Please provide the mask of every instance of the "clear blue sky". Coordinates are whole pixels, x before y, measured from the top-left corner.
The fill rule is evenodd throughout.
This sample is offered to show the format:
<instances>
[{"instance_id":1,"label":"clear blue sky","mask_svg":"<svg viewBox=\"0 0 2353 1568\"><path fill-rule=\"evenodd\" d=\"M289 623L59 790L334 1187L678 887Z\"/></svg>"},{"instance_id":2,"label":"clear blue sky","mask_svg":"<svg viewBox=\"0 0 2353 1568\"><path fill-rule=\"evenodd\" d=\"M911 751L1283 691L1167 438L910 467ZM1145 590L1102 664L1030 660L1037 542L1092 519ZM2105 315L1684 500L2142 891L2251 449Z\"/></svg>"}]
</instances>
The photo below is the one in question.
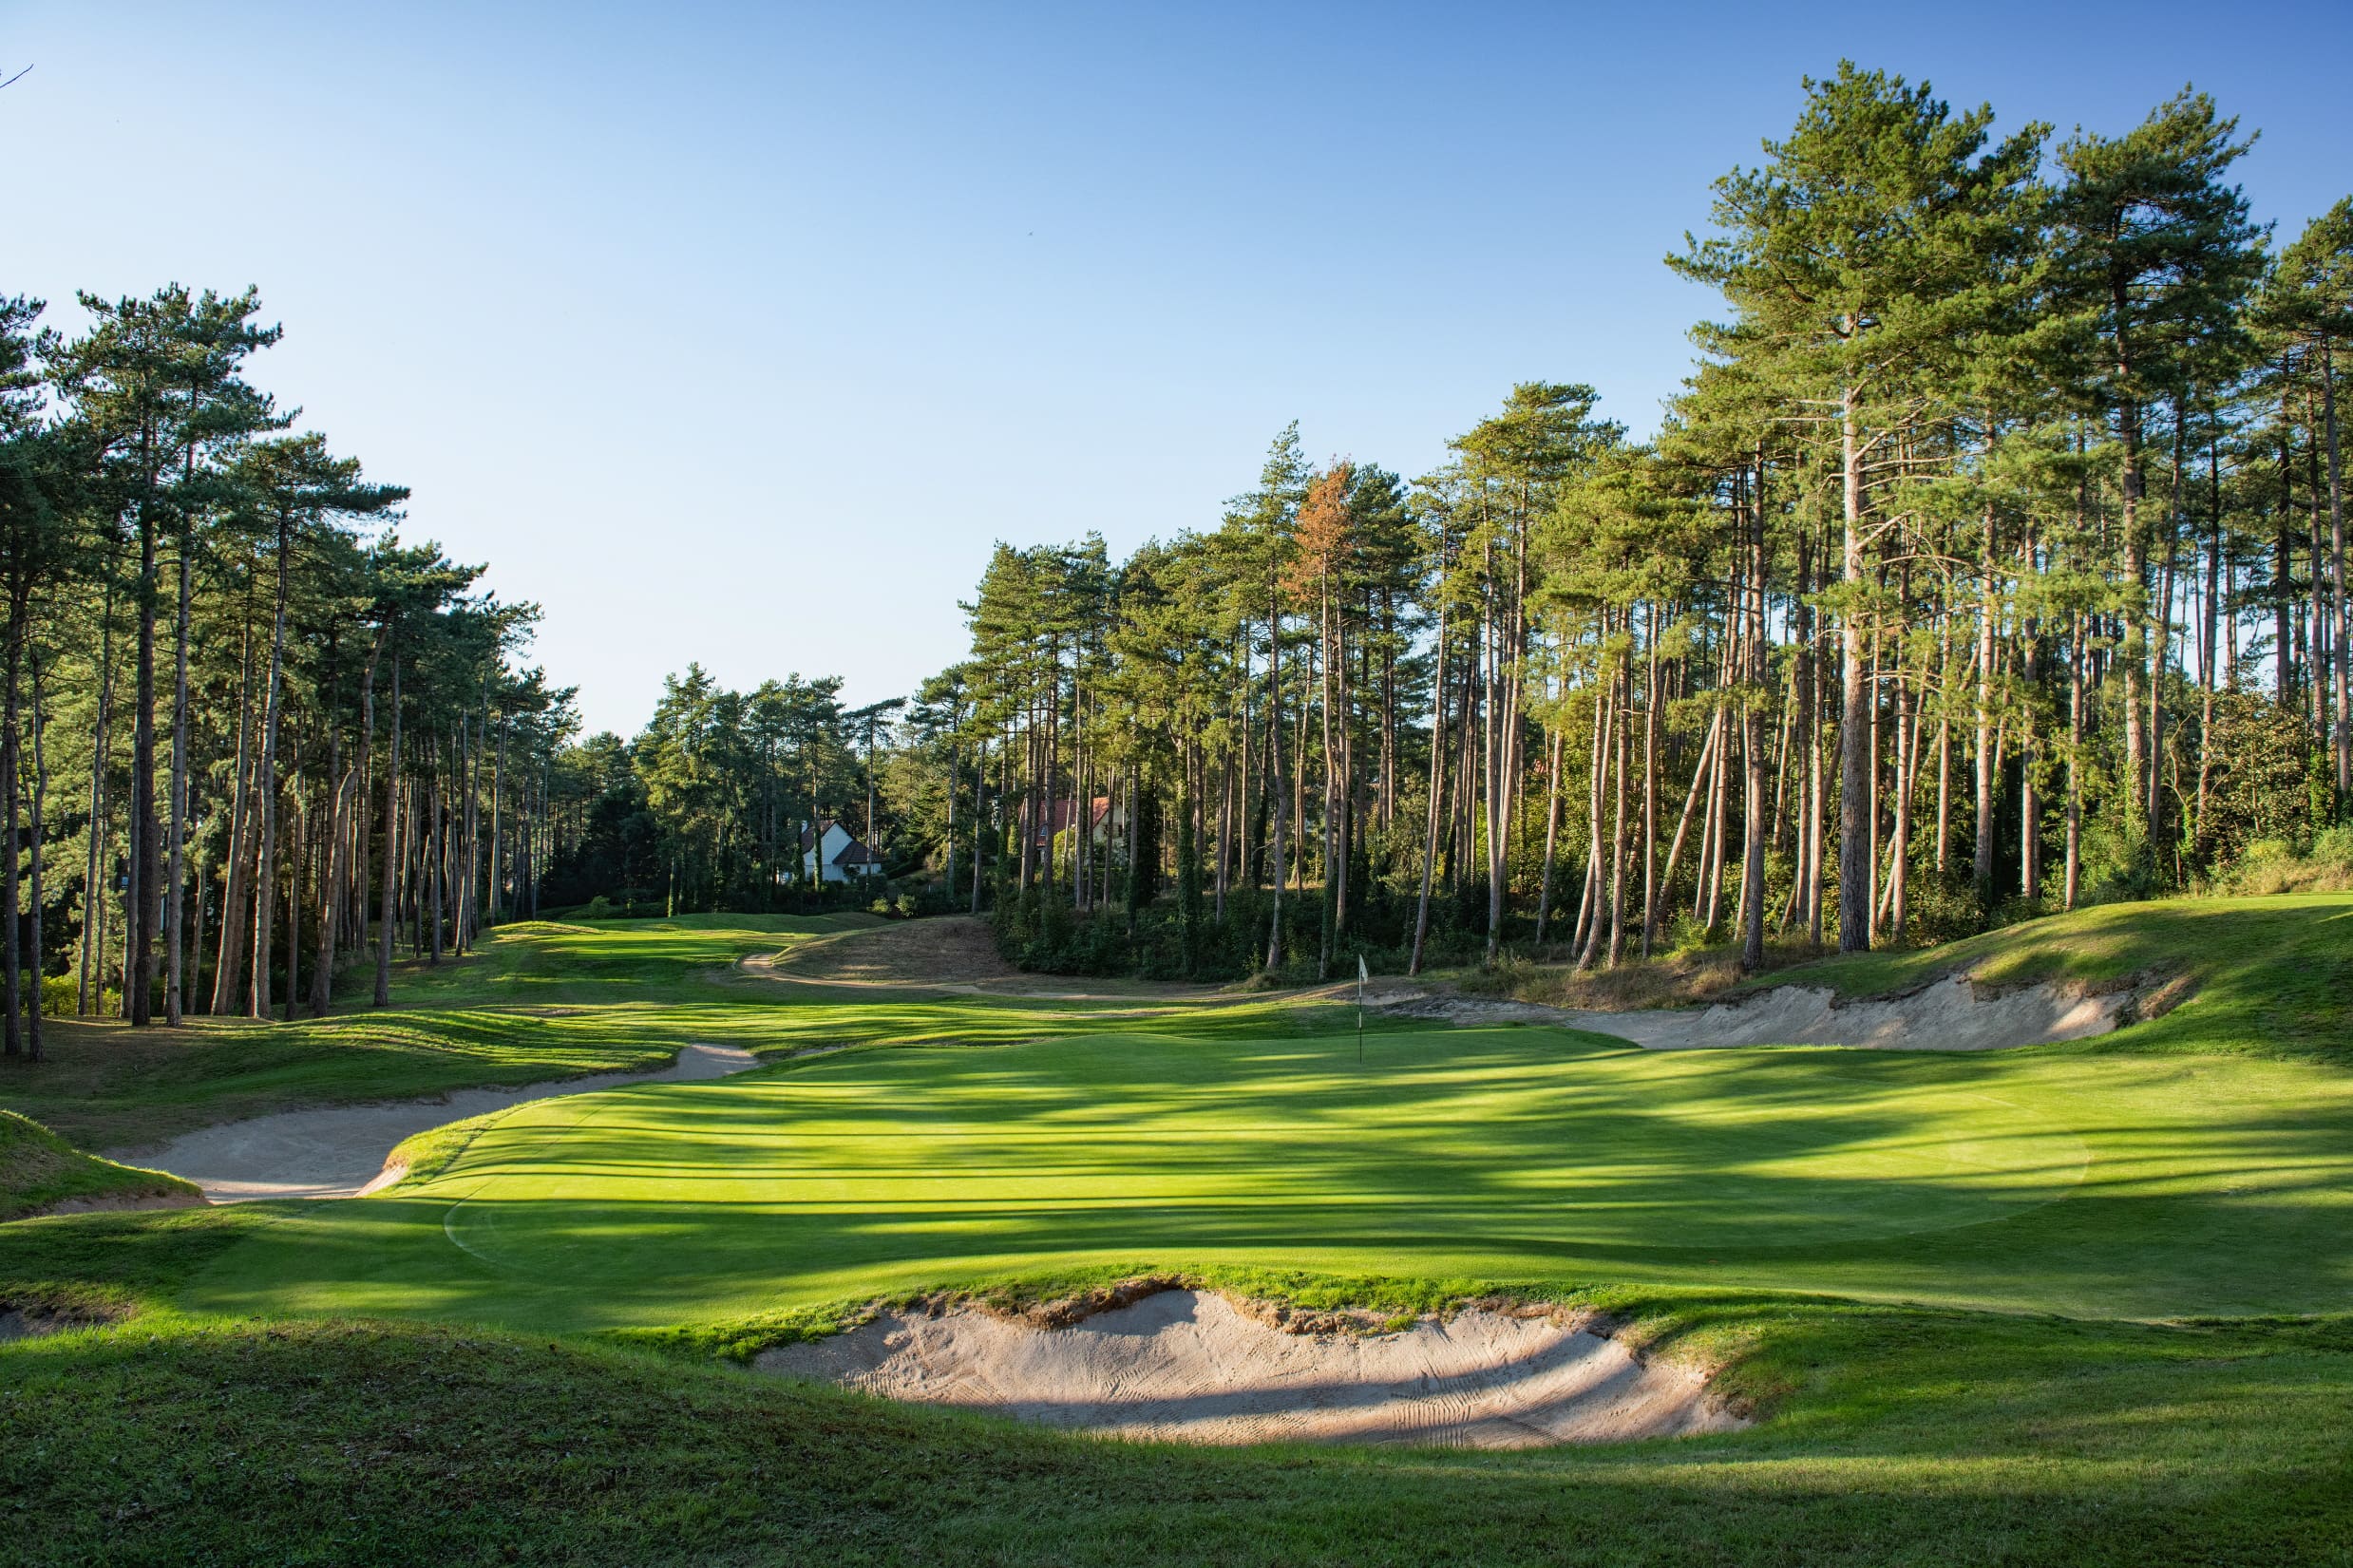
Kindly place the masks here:
<instances>
[{"instance_id":1,"label":"clear blue sky","mask_svg":"<svg viewBox=\"0 0 2353 1568\"><path fill-rule=\"evenodd\" d=\"M1707 214L1707 183L1793 121L1801 79L1850 55L2022 120L2119 131L2189 80L2265 133L2242 173L2259 216L2292 230L2353 185L2353 8L2342 4L1856 6L1002 7L127 5L0 4L0 66L34 68L0 98L10 171L0 291L41 293L70 328L72 292L256 284L288 334L256 376L380 476L416 488L408 532L491 566L494 586L546 608L539 655L598 727L635 731L667 672L697 658L729 683L837 671L858 701L902 692L965 645L958 611L994 540L1062 540L1097 528L1115 548L1216 521L1282 423L1298 418L1307 449L1422 472L1517 379L1590 380L1614 416L1647 430L1689 358L1683 331L1711 303L1659 262Z\"/></svg>"}]
</instances>

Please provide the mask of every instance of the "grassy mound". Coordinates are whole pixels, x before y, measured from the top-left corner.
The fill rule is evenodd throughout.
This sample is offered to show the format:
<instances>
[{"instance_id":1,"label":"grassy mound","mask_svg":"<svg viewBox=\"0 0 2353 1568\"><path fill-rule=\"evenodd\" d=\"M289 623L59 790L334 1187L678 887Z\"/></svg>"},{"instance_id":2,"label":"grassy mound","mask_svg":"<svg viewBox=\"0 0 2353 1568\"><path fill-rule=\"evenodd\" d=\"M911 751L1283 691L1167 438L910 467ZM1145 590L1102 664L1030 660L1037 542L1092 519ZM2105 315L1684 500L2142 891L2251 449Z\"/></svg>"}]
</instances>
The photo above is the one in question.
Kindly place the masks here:
<instances>
[{"instance_id":1,"label":"grassy mound","mask_svg":"<svg viewBox=\"0 0 2353 1568\"><path fill-rule=\"evenodd\" d=\"M163 1198L194 1198L200 1195L193 1184L165 1173L129 1166L79 1151L46 1126L15 1113L0 1109L0 1221L42 1213L66 1202L119 1201Z\"/></svg>"},{"instance_id":2,"label":"grassy mound","mask_svg":"<svg viewBox=\"0 0 2353 1568\"><path fill-rule=\"evenodd\" d=\"M180 1030L132 1030L121 1025L49 1021L49 1062L0 1062L0 1105L31 1116L85 1149L149 1145L204 1125L317 1105L427 1098L465 1087L527 1084L602 1072L651 1070L669 1061L685 1041L750 1032L745 1004L758 988L732 992L707 980L739 957L879 920L863 916L799 917L731 916L573 926L536 922L500 928L475 954L436 967L406 963L395 972L394 1009L369 1010L370 973L348 973L332 1017L292 1024L197 1017Z\"/></svg>"},{"instance_id":3,"label":"grassy mound","mask_svg":"<svg viewBox=\"0 0 2353 1568\"><path fill-rule=\"evenodd\" d=\"M2353 1518L2353 1324L2111 1329L1904 1311L1786 1305L1767 1309L1742 1369L1751 1382L1791 1389L1785 1417L1747 1433L1673 1443L1508 1453L1384 1449L1210 1450L1103 1444L597 1347L434 1326L146 1322L0 1349L0 1443L19 1457L10 1500L26 1522L0 1548L0 1561L284 1563L1031 1562L1868 1564L1958 1561L2246 1564L2336 1560ZM1684 1302L1677 1320L1759 1319L1757 1303Z\"/></svg>"}]
</instances>

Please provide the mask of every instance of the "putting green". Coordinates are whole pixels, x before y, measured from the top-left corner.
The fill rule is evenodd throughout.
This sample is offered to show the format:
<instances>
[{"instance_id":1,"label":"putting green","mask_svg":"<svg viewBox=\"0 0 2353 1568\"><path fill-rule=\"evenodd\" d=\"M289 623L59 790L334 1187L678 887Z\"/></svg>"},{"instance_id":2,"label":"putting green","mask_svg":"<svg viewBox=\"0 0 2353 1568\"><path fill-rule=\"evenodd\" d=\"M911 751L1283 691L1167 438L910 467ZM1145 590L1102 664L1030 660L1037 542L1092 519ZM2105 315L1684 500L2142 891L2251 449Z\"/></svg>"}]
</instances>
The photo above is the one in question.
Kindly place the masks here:
<instances>
[{"instance_id":1,"label":"putting green","mask_svg":"<svg viewBox=\"0 0 2353 1568\"><path fill-rule=\"evenodd\" d=\"M2344 1305L2353 1275L2353 1085L2317 1067L2247 1059L2141 1058L2066 1048L1970 1057L1804 1048L1659 1054L1554 1029L1480 1029L1371 1036L1288 1036L1279 1039L1099 1034L991 1048L865 1049L719 1084L654 1086L521 1106L481 1133L439 1176L370 1200L299 1207L199 1278L188 1304L208 1311L452 1314L552 1329L690 1322L1015 1271L1086 1266L1273 1267L1338 1274L1537 1282L1684 1281L2119 1316L2303 1310Z\"/></svg>"}]
</instances>

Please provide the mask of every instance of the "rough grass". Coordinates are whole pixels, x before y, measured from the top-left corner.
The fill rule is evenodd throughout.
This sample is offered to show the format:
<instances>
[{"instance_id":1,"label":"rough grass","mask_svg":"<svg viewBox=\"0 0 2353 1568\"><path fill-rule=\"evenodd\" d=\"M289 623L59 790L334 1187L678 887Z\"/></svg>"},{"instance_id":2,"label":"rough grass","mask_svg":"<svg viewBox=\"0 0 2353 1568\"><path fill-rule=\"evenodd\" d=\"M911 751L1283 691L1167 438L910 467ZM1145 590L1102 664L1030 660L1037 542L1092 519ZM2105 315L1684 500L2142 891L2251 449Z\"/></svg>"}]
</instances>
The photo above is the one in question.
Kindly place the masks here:
<instances>
[{"instance_id":1,"label":"rough grass","mask_svg":"<svg viewBox=\"0 0 2353 1568\"><path fill-rule=\"evenodd\" d=\"M57 1134L22 1115L0 1109L0 1221L38 1214L64 1202L199 1196L194 1184L166 1173L129 1166L79 1151Z\"/></svg>"},{"instance_id":2,"label":"rough grass","mask_svg":"<svg viewBox=\"0 0 2353 1568\"><path fill-rule=\"evenodd\" d=\"M9 1506L24 1522L0 1540L0 1561L57 1568L97 1563L575 1564L1039 1562L1744 1564L2276 1564L2344 1562L2353 1510L2353 1332L2346 1322L2137 1329L1725 1297L1676 1308L1696 1328L1730 1316L1755 1335L1745 1369L1784 1413L1750 1432L1679 1442L1511 1453L1291 1448L1236 1451L1099 1443L586 1345L429 1325L147 1321L0 1349L0 1444L12 1457Z\"/></svg>"}]
</instances>

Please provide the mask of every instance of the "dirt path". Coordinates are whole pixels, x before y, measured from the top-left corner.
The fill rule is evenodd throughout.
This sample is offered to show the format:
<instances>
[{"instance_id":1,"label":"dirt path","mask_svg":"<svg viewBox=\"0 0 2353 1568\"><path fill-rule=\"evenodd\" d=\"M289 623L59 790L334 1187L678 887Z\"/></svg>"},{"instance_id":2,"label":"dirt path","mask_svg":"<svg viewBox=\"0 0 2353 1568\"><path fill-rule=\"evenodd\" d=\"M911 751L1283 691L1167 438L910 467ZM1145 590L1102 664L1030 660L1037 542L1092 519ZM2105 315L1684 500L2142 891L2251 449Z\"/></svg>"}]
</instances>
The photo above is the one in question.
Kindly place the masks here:
<instances>
[{"instance_id":1,"label":"dirt path","mask_svg":"<svg viewBox=\"0 0 2353 1568\"><path fill-rule=\"evenodd\" d=\"M353 1197L377 1188L397 1174L385 1168L389 1152L405 1139L433 1127L538 1100L644 1083L700 1081L724 1077L758 1065L750 1053L734 1047L690 1043L666 1068L648 1073L607 1073L527 1086L464 1089L435 1100L336 1106L279 1113L199 1129L161 1146L115 1155L195 1181L211 1202L223 1203L265 1199Z\"/></svg>"},{"instance_id":2,"label":"dirt path","mask_svg":"<svg viewBox=\"0 0 2353 1568\"><path fill-rule=\"evenodd\" d=\"M1890 998L1842 1002L1831 990L1784 985L1735 1003L1698 1008L1615 1012L1562 1009L1497 999L1396 992L1382 999L1383 1011L1397 1016L1435 1017L1460 1023L1533 1022L1612 1034L1652 1049L1722 1048L1770 1044L1833 1045L1889 1049L1976 1051L2089 1037L2112 1031L2139 999L2139 992L2127 988L2093 993L2050 982L1997 993L1983 992L1964 975L1951 975L1913 992Z\"/></svg>"},{"instance_id":3,"label":"dirt path","mask_svg":"<svg viewBox=\"0 0 2353 1568\"><path fill-rule=\"evenodd\" d=\"M1293 1333L1261 1320L1216 1294L1173 1288L1062 1328L1046 1329L965 1307L934 1315L890 1313L843 1335L763 1351L755 1365L768 1371L822 1379L895 1399L980 1408L1056 1426L1127 1438L1220 1444L1312 1441L1516 1447L1727 1430L1745 1424L1707 1394L1704 1375L1675 1365L1641 1362L1618 1341L1553 1318L1472 1310L1392 1333Z\"/></svg>"}]
</instances>

